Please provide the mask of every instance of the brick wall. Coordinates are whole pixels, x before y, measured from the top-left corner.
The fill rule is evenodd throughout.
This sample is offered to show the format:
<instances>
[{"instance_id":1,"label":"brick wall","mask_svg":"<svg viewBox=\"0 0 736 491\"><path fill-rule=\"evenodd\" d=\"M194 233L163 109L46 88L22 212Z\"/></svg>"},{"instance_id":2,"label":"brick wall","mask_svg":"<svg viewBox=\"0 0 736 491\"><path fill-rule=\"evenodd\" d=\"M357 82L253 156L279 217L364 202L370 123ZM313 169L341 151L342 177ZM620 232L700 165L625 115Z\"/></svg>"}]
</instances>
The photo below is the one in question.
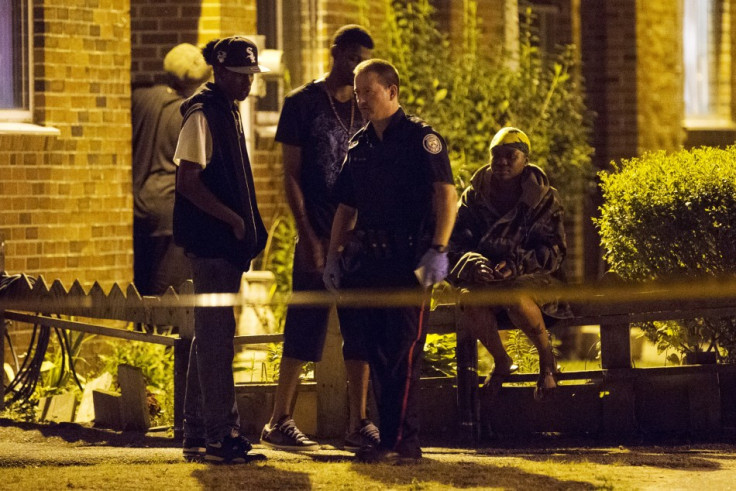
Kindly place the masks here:
<instances>
[{"instance_id":1,"label":"brick wall","mask_svg":"<svg viewBox=\"0 0 736 491\"><path fill-rule=\"evenodd\" d=\"M22 134L3 134L0 138L0 232L6 240L6 269L10 272L24 272L30 275L42 274L48 279L61 278L68 286L77 278L86 286L98 280L104 288L116 281L129 281L132 276L132 201L130 195L130 139L129 86L130 46L127 18L128 0L112 0L102 3L96 0L77 0L72 8L65 0L38 0L33 9L35 90L33 123L58 128L59 136L45 136Z\"/></svg>"},{"instance_id":2,"label":"brick wall","mask_svg":"<svg viewBox=\"0 0 736 491\"><path fill-rule=\"evenodd\" d=\"M187 42L201 47L212 39L237 34L256 33L256 19L255 0L242 1L234 0L174 0L166 2L151 2L147 0L130 0L131 46L132 50L131 75L133 82L153 82L160 83L165 80L162 66L164 57L169 50L178 44Z\"/></svg>"},{"instance_id":3,"label":"brick wall","mask_svg":"<svg viewBox=\"0 0 736 491\"><path fill-rule=\"evenodd\" d=\"M131 78L134 83L164 83L163 58L169 50L178 44L185 42L198 45L200 38L199 29L200 19L206 6L202 6L202 2L198 0L171 2L151 2L147 0L130 0Z\"/></svg>"},{"instance_id":4,"label":"brick wall","mask_svg":"<svg viewBox=\"0 0 736 491\"><path fill-rule=\"evenodd\" d=\"M673 55L682 52L682 12L679 2L651 1L638 3L636 18L636 112L638 132L638 142L635 150L638 155L645 151L661 149L671 151L679 149L683 143L685 135L682 125L684 114L683 89L683 64L681 56Z\"/></svg>"},{"instance_id":5,"label":"brick wall","mask_svg":"<svg viewBox=\"0 0 736 491\"><path fill-rule=\"evenodd\" d=\"M730 43L729 55L728 60L730 63L730 70L723 70L727 73L727 78L731 83L731 96L730 115L732 121L736 121L736 36L736 0L729 0L728 4L728 21L730 29L729 29L724 37L726 41Z\"/></svg>"}]
</instances>

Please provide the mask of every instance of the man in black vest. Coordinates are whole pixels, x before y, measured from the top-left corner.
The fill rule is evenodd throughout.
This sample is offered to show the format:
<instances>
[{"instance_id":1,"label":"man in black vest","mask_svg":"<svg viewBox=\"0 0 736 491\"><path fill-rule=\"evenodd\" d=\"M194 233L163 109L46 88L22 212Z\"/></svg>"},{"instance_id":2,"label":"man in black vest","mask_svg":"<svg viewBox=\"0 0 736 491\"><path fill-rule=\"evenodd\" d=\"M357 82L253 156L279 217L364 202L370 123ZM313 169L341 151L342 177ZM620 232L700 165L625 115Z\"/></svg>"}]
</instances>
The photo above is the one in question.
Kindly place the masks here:
<instances>
[{"instance_id":1,"label":"man in black vest","mask_svg":"<svg viewBox=\"0 0 736 491\"><path fill-rule=\"evenodd\" d=\"M178 166L174 215L174 240L184 248L191 261L195 294L221 293L232 294L239 292L242 273L248 269L251 261L265 246L267 234L257 207L253 179L237 102L245 99L249 94L255 73L268 70L258 64L256 45L244 37L237 36L209 42L202 54L214 70L214 83L208 83L196 94L182 104L184 119L175 155ZM195 307L195 335L191 348L184 411L184 455L187 459L204 457L205 461L219 463L243 463L253 459L250 442L240 434L239 417L236 404L232 368L234 353L233 339L236 325L232 307Z\"/></svg>"}]
</instances>

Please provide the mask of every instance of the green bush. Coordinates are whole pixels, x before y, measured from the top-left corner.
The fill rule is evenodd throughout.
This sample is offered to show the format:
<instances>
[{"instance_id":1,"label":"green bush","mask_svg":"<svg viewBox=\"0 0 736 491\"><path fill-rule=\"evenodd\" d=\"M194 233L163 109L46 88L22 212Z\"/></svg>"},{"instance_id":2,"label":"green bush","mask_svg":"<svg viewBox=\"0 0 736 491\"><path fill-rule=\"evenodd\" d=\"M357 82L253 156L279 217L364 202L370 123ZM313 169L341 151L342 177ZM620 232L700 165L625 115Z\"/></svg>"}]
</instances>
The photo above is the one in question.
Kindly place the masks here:
<instances>
[{"instance_id":1,"label":"green bush","mask_svg":"<svg viewBox=\"0 0 736 491\"><path fill-rule=\"evenodd\" d=\"M663 151L645 154L641 157L623 161L610 172L600 173L604 201L600 218L595 221L600 233L605 258L612 272L629 281L684 279L728 275L736 272L736 146L725 149L704 148L667 154ZM702 350L715 351L720 360L736 361L736 318L700 319L678 322L648 323L643 326L649 338L656 342L661 349L673 348L683 354Z\"/></svg>"},{"instance_id":2,"label":"green bush","mask_svg":"<svg viewBox=\"0 0 736 491\"><path fill-rule=\"evenodd\" d=\"M528 133L532 143L532 160L546 171L567 202L578 200L593 176L588 139L591 129L591 114L586 110L579 81L573 74L575 67L573 46L559 47L557 53L542 53L535 45L531 11L526 9L520 29L519 54L496 53L494 57L478 49L483 26L477 24L478 1L464 1L465 22L461 46L450 46L447 35L439 31L434 16L435 10L428 0L397 2L384 0L386 44L376 46L375 55L393 62L402 76L401 103L408 112L421 116L446 138L458 189L464 189L473 173L489 160L488 148L493 135L504 126L516 126Z\"/></svg>"}]
</instances>

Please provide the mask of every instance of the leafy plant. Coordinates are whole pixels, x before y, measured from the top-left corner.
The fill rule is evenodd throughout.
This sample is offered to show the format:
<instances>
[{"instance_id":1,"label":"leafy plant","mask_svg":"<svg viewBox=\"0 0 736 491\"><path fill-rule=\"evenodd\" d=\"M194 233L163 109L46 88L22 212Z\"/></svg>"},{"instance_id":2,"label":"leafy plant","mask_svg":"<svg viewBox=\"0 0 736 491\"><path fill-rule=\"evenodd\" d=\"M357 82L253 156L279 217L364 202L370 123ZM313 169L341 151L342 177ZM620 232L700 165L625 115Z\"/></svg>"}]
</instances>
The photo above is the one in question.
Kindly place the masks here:
<instances>
[{"instance_id":1,"label":"leafy plant","mask_svg":"<svg viewBox=\"0 0 736 491\"><path fill-rule=\"evenodd\" d=\"M293 259L297 233L295 222L291 214L284 214L275 219L269 231L269 238L261 259L260 268L272 272L275 278L275 282L269 295L270 299L270 305L276 320L277 332L283 332L288 297L292 289L292 279Z\"/></svg>"},{"instance_id":2,"label":"leafy plant","mask_svg":"<svg viewBox=\"0 0 736 491\"><path fill-rule=\"evenodd\" d=\"M507 344L506 348L509 355L519 367L521 372L533 373L539 371L539 359L537 350L524 333L518 329L513 329L508 331Z\"/></svg>"},{"instance_id":3,"label":"leafy plant","mask_svg":"<svg viewBox=\"0 0 736 491\"><path fill-rule=\"evenodd\" d=\"M77 399L81 398L82 384L86 378L77 370L87 362L79 355L84 342L95 337L81 333L71 333L64 330L45 326L34 326L31 345L21 366L16 365L17 372L7 388L6 400L8 416L26 421L36 421L36 409L40 398L71 392Z\"/></svg>"},{"instance_id":4,"label":"leafy plant","mask_svg":"<svg viewBox=\"0 0 736 491\"><path fill-rule=\"evenodd\" d=\"M640 157L614 163L613 171L600 173L604 201L600 218L594 221L600 232L605 259L613 272L628 281L661 280L726 276L736 272L736 146L724 149L706 147L667 154L663 151L648 153ZM642 327L649 338L655 342L662 352L669 347L682 354L713 350L719 360L736 361L736 318L727 318L644 323Z\"/></svg>"},{"instance_id":5,"label":"leafy plant","mask_svg":"<svg viewBox=\"0 0 736 491\"><path fill-rule=\"evenodd\" d=\"M588 143L592 115L585 108L579 76L575 76L575 62L573 46L559 47L557 53L542 53L535 45L531 9L525 11L520 29L521 37L517 48L505 53L500 50L493 56L479 48L482 26L477 23L478 1L464 1L464 24L460 46L451 46L447 35L440 32L434 19L435 9L428 0L397 2L383 0L385 43L378 46L375 55L390 60L397 68L401 78L401 102L408 112L419 115L435 127L446 139L458 189L464 189L473 173L489 160L488 146L493 136L501 127L509 125L523 129L532 141L532 160L545 169L564 200L571 203L577 200L592 181L593 173L590 157L593 151Z\"/></svg>"},{"instance_id":6,"label":"leafy plant","mask_svg":"<svg viewBox=\"0 0 736 491\"><path fill-rule=\"evenodd\" d=\"M56 329L55 331L57 342L49 345L44 361L41 366L41 377L36 392L41 397L59 394L64 392L73 391L82 394L79 385L85 381L84 376L77 372L80 364L87 364L86 360L79 356L83 343L94 337L81 332L77 333Z\"/></svg>"},{"instance_id":7,"label":"leafy plant","mask_svg":"<svg viewBox=\"0 0 736 491\"><path fill-rule=\"evenodd\" d=\"M428 334L424 348L424 361L422 367L422 376L429 377L454 377L457 371L457 363L455 354L456 338L454 334L447 335L437 334Z\"/></svg>"}]
</instances>

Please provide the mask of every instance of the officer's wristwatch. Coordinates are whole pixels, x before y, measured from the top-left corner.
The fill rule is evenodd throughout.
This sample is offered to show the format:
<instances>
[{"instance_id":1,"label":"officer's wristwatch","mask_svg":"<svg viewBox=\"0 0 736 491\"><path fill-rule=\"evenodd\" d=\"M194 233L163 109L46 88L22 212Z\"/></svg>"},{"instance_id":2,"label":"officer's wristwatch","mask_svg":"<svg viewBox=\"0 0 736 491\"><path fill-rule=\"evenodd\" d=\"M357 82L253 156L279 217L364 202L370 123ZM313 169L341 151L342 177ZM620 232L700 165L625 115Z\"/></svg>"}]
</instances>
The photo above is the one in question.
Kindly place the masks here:
<instances>
[{"instance_id":1,"label":"officer's wristwatch","mask_svg":"<svg viewBox=\"0 0 736 491\"><path fill-rule=\"evenodd\" d=\"M448 246L446 245L436 244L432 244L430 248L435 250L438 252L443 253L448 251Z\"/></svg>"}]
</instances>

